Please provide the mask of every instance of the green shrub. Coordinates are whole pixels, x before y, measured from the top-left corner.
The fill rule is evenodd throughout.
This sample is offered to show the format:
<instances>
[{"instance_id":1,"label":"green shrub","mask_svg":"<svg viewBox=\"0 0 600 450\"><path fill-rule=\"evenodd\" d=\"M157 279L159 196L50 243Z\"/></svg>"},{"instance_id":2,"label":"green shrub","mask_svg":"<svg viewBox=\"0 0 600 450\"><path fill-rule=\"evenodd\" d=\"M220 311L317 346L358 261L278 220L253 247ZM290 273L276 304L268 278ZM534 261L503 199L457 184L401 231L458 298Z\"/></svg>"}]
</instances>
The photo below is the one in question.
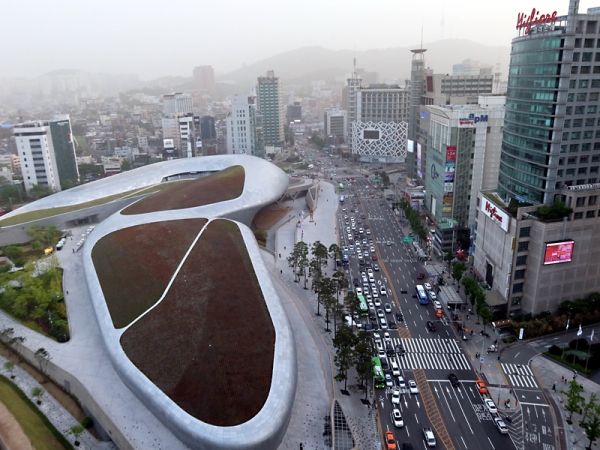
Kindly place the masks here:
<instances>
[{"instance_id":1,"label":"green shrub","mask_svg":"<svg viewBox=\"0 0 600 450\"><path fill-rule=\"evenodd\" d=\"M548 350L549 353L553 355L558 355L556 356L562 355L562 349L559 347L555 345L552 345Z\"/></svg>"},{"instance_id":2,"label":"green shrub","mask_svg":"<svg viewBox=\"0 0 600 450\"><path fill-rule=\"evenodd\" d=\"M81 424L83 427L88 428L92 426L93 426L93 419L90 417L87 416L82 419Z\"/></svg>"},{"instance_id":3,"label":"green shrub","mask_svg":"<svg viewBox=\"0 0 600 450\"><path fill-rule=\"evenodd\" d=\"M580 339L575 339L570 342L569 343L569 347L574 350L586 351L589 349L589 345L586 339L584 338L578 338Z\"/></svg>"}]
</instances>

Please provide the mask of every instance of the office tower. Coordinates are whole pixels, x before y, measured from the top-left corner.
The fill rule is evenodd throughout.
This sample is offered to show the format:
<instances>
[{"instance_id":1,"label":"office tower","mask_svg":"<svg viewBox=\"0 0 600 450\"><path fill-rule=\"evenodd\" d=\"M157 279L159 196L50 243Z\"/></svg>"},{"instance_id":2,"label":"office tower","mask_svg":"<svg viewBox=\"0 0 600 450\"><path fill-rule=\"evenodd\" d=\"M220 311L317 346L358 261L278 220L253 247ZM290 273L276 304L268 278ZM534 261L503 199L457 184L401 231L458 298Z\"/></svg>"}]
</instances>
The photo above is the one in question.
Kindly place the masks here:
<instances>
[{"instance_id":1,"label":"office tower","mask_svg":"<svg viewBox=\"0 0 600 450\"><path fill-rule=\"evenodd\" d=\"M282 146L284 143L284 131L285 111L283 103L283 92L282 83L279 77L275 77L274 71L268 71L265 77L259 77L257 86L258 102L258 109L263 117L264 145Z\"/></svg>"},{"instance_id":2,"label":"office tower","mask_svg":"<svg viewBox=\"0 0 600 450\"><path fill-rule=\"evenodd\" d=\"M555 311L562 302L578 299L600 290L600 261L596 249L600 247L599 189L598 176L600 169L600 113L597 102L600 96L600 55L599 40L600 8L588 9L587 13L579 13L579 1L570 0L567 16L551 11L541 11L530 18L529 13L519 14L517 22L518 37L513 38L498 184L498 191L483 191L478 195L479 214L474 242L474 270L501 297L506 314ZM553 205L557 199L573 210Z\"/></svg>"},{"instance_id":3,"label":"office tower","mask_svg":"<svg viewBox=\"0 0 600 450\"><path fill-rule=\"evenodd\" d=\"M193 101L190 95L181 93L175 93L171 94L167 94L163 96L163 114L166 116L191 113L193 112Z\"/></svg>"},{"instance_id":4,"label":"office tower","mask_svg":"<svg viewBox=\"0 0 600 450\"><path fill-rule=\"evenodd\" d=\"M429 137L427 159L421 162L426 191L424 204L429 213L429 228L436 230L430 237L431 248L439 257L443 257L450 248L454 251L461 247L466 252L470 246L470 229L474 226L477 214L477 191L496 189L497 185L504 114L504 96L480 97L480 105L456 105L422 106L421 111L419 132Z\"/></svg>"},{"instance_id":5,"label":"office tower","mask_svg":"<svg viewBox=\"0 0 600 450\"><path fill-rule=\"evenodd\" d=\"M476 76L480 75L482 69L491 71L492 67L486 64L482 64L481 61L466 59L462 63L453 65L453 69L452 74L455 76L465 75Z\"/></svg>"},{"instance_id":6,"label":"office tower","mask_svg":"<svg viewBox=\"0 0 600 450\"><path fill-rule=\"evenodd\" d=\"M216 87L215 82L214 69L209 65L205 65L203 66L199 66L194 68L193 73L195 88L204 91L210 95L214 96L216 93Z\"/></svg>"},{"instance_id":7,"label":"office tower","mask_svg":"<svg viewBox=\"0 0 600 450\"><path fill-rule=\"evenodd\" d=\"M296 120L301 121L302 119L302 108L299 102L294 102L294 103L287 106L287 112L286 116L287 120L288 123L292 122Z\"/></svg>"},{"instance_id":8,"label":"office tower","mask_svg":"<svg viewBox=\"0 0 600 450\"><path fill-rule=\"evenodd\" d=\"M27 122L14 127L14 134L26 191L29 192L34 185L44 186L55 192L61 191L63 187L71 186L79 182L79 176L69 115L56 115L53 120Z\"/></svg>"},{"instance_id":9,"label":"office tower","mask_svg":"<svg viewBox=\"0 0 600 450\"><path fill-rule=\"evenodd\" d=\"M201 134L202 140L211 139L215 139L217 138L215 126L215 122L214 117L210 116L203 116L200 120L200 124Z\"/></svg>"},{"instance_id":10,"label":"office tower","mask_svg":"<svg viewBox=\"0 0 600 450\"><path fill-rule=\"evenodd\" d=\"M324 133L326 138L330 137L333 138L335 144L343 143L346 135L347 135L347 113L346 111L333 108L325 110L324 115Z\"/></svg>"},{"instance_id":11,"label":"office tower","mask_svg":"<svg viewBox=\"0 0 600 450\"><path fill-rule=\"evenodd\" d=\"M420 119L420 105L449 105L478 104L478 95L487 95L492 94L494 87L494 78L491 68L480 68L478 75L457 75L435 74L432 69L426 69L424 56L426 49L412 50L413 54L411 69L410 94L410 115L408 133L409 141L407 159L407 175L411 178L423 181L423 171L417 167L418 160L426 160L427 143L423 133L419 133ZM420 156L415 153L418 148L417 143L421 145L422 154Z\"/></svg>"},{"instance_id":12,"label":"office tower","mask_svg":"<svg viewBox=\"0 0 600 450\"><path fill-rule=\"evenodd\" d=\"M407 135L409 112L409 91L397 85L374 84L364 88L360 84L354 88L354 79L348 79L348 116L350 121L350 110L354 110L354 121L348 124L351 129L351 145L352 153L359 156L361 161L389 163L396 162L403 162L406 157Z\"/></svg>"},{"instance_id":13,"label":"office tower","mask_svg":"<svg viewBox=\"0 0 600 450\"><path fill-rule=\"evenodd\" d=\"M254 97L239 95L234 95L231 100L231 113L226 117L227 139L227 154L245 154L262 157L264 152L264 147L262 125L262 117L257 111Z\"/></svg>"},{"instance_id":14,"label":"office tower","mask_svg":"<svg viewBox=\"0 0 600 450\"><path fill-rule=\"evenodd\" d=\"M361 85L361 79L354 73L351 78L347 78L347 85L344 90L344 107L347 112L347 134L345 137L346 142L348 142L351 148L352 142L351 138L353 125L357 120L357 91Z\"/></svg>"}]
</instances>

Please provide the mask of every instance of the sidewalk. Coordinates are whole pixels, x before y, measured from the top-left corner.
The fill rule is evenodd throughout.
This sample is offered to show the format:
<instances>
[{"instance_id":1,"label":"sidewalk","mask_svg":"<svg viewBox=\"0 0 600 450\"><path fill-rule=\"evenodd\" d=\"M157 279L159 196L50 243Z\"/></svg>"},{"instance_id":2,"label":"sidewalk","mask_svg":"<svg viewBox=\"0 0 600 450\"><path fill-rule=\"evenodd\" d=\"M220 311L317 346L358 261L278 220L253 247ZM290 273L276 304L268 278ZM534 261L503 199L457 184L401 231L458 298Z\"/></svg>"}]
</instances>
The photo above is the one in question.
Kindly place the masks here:
<instances>
[{"instance_id":1,"label":"sidewalk","mask_svg":"<svg viewBox=\"0 0 600 450\"><path fill-rule=\"evenodd\" d=\"M288 213L295 217L277 230L275 258L265 256L265 261L279 277L274 277L279 283L281 297L293 327L296 341L298 364L298 386L291 420L280 449L297 449L301 441L304 449L326 449L329 437L323 436L325 415L329 413L334 398L340 403L358 447L364 450L378 449L380 441L376 427L375 412L361 402L365 392L356 391L353 387L356 383L355 376L349 373L348 382L349 397L340 393L345 384L336 382L333 377L337 374L333 360L335 353L332 343L333 333L326 333L325 314L321 306L321 316L316 316L317 308L316 295L310 289L310 278L305 291L303 278L297 284L287 261L296 241L302 238L309 245L318 240L328 247L333 243L337 243L337 223L335 215L339 206L338 196L332 183L321 181L317 207L314 213L314 222L309 222L308 209L302 201L284 203L294 209ZM323 272L331 274L333 267L331 260ZM305 213L304 224L299 225L301 210ZM333 319L328 327L333 330Z\"/></svg>"}]
</instances>

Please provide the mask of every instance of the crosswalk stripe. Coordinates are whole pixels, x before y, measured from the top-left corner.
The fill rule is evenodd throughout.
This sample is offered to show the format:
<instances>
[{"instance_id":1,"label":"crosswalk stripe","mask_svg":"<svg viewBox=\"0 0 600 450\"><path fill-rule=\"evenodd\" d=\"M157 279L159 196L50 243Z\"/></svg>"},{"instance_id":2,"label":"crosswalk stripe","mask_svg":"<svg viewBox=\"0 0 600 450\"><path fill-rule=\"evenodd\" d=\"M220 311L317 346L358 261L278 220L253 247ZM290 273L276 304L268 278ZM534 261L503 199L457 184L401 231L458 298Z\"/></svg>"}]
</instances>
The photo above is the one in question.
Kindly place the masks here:
<instances>
[{"instance_id":1,"label":"crosswalk stripe","mask_svg":"<svg viewBox=\"0 0 600 450\"><path fill-rule=\"evenodd\" d=\"M521 365L506 363L502 363L501 367L503 371L507 376L511 384L511 385L519 387L529 387L534 388L538 387L537 383L533 374L530 367Z\"/></svg>"}]
</instances>

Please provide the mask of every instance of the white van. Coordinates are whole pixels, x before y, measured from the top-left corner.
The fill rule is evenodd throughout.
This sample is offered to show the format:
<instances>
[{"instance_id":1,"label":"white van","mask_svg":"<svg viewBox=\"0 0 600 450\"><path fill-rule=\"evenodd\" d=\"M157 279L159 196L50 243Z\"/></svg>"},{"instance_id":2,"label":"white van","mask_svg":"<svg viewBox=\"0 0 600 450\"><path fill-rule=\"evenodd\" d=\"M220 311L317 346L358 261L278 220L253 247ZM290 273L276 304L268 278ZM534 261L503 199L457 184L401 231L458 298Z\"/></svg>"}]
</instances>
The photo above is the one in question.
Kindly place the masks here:
<instances>
[{"instance_id":1,"label":"white van","mask_svg":"<svg viewBox=\"0 0 600 450\"><path fill-rule=\"evenodd\" d=\"M400 376L400 372L398 364L395 360L390 360L391 364L392 374L395 376Z\"/></svg>"}]
</instances>

